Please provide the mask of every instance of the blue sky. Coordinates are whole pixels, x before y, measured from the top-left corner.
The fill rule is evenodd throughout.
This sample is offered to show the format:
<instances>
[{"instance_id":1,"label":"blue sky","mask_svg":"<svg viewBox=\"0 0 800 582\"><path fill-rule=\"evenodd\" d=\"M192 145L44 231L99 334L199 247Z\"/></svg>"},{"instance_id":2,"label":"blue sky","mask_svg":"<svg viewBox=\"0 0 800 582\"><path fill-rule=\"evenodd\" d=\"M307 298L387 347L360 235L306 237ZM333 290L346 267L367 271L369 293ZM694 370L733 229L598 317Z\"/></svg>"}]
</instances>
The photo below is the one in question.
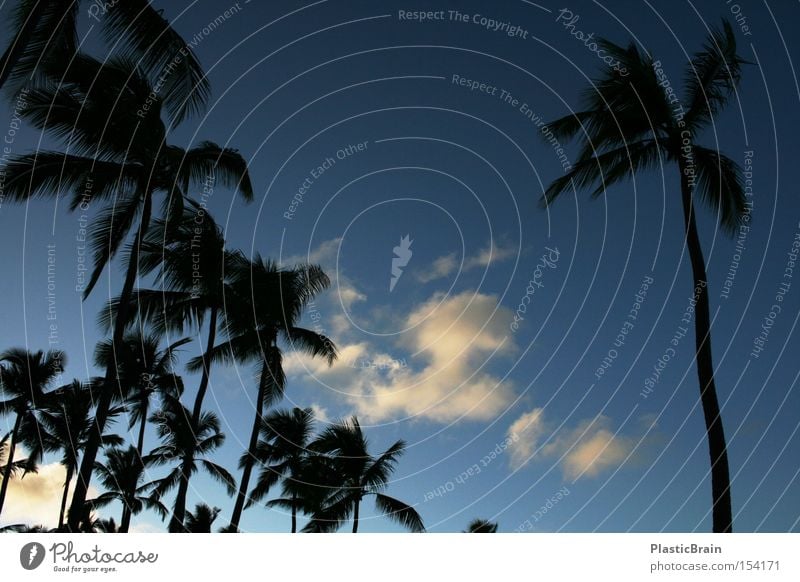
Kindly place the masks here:
<instances>
[{"instance_id":1,"label":"blue sky","mask_svg":"<svg viewBox=\"0 0 800 582\"><path fill-rule=\"evenodd\" d=\"M314 320L342 349L341 363L329 370L317 362L291 358L285 406L315 406L324 420L358 414L376 452L402 437L409 445L390 486L389 493L416 506L431 531L459 531L477 516L498 520L502 531L710 531L708 460L690 333L678 343L646 399L641 391L682 323L693 290L683 244L677 170L669 166L610 189L603 198L566 195L547 211L537 206L544 187L563 173L562 160L536 124L577 110L582 92L603 62L556 19L563 7L580 17L575 28L625 44L633 37L660 59L673 85L680 87L686 56L699 49L708 28L731 14L732 3L657 6L629 2L550 4L519 1L458 4L471 21L400 21L398 10L446 10L441 2L391 2L242 3L212 31L205 28L230 6L199 0L181 12L158 1L205 65L214 92L208 113L173 130L173 143L190 144L207 138L238 148L249 161L257 198L250 206L219 189L209 203L231 246L290 262L309 260L323 264L335 283L316 303ZM736 530L743 531L797 531L800 511L797 362L800 283L783 277L800 218L795 192L799 90L792 63L799 51L786 26L798 17L796 5L743 5L748 30L734 24L742 56L749 61L738 96L705 134L704 141L742 164L752 150L753 215L728 297L720 296L738 245L716 228L713 214L704 210L699 222L709 271L717 381L729 443ZM90 355L100 337L96 311L121 282L116 266L83 304L75 290L77 216L44 201L23 205L0 204L4 346L48 347L47 244L55 244L57 341L70 357L66 378L94 376ZM255 386L251 368L215 368L206 405L221 415L228 440L215 459L233 471L250 427ZM246 510L242 528L255 531L287 531L290 519L276 510ZM189 498L223 507L222 522L233 506L220 487L198 477ZM758 358L750 353L783 281L792 283ZM390 292L393 249L409 234L413 254ZM54 145L27 126L13 136L13 153ZM512 37L471 22L477 13L528 32ZM91 20L84 18L88 46L98 55L104 50ZM396 531L369 510L362 531ZM140 529L161 527L153 514L138 517ZM197 340L184 348L187 360L202 350ZM472 91L458 82L461 77L487 86ZM186 375L187 395L193 397L198 378ZM3 106L0 132L13 114ZM642 290L637 317L628 317ZM622 346L614 343L622 329L628 330ZM578 153L564 144L567 161Z\"/></svg>"}]
</instances>

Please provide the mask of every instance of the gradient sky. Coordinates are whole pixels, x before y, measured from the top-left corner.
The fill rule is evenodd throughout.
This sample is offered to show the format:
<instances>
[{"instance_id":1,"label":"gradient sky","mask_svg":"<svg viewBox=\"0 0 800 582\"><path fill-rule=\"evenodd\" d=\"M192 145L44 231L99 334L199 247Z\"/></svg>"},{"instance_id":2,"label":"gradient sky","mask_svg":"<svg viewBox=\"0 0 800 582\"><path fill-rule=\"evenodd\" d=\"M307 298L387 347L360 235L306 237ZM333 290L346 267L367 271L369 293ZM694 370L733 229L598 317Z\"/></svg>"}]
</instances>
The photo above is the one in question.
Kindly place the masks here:
<instances>
[{"instance_id":1,"label":"gradient sky","mask_svg":"<svg viewBox=\"0 0 800 582\"><path fill-rule=\"evenodd\" d=\"M498 520L502 531L710 531L708 456L689 331L646 398L640 394L683 319L693 289L684 249L677 171L671 166L609 189L606 196L566 195L547 211L537 205L545 185L563 173L562 161L526 111L546 121L578 109L582 92L603 62L556 19L563 7L580 17L574 28L622 43L633 40L660 59L673 85L680 88L687 57L700 48L708 28L739 9L732 3L571 2L567 5L521 1L456 3L470 21L401 21L398 11L454 9L446 2L243 2L214 31L205 28L233 4L204 0L181 11L157 1L205 65L214 94L207 113L174 129L172 142L187 145L207 138L238 148L249 161L257 199L249 206L218 189L209 203L231 246L291 262L307 259L324 265L335 283L315 304L315 321L342 349L342 361L331 370L306 359L289 358L286 406L315 406L325 420L357 413L376 453L402 437L409 444L388 492L417 507L430 531L461 531L474 516ZM798 346L800 282L783 278L800 219L796 195L800 90L792 61L800 54L789 27L800 16L796 3L743 3L747 31L734 22L741 55L753 64L745 68L740 93L703 138L741 164L752 150L753 214L729 296L720 295L738 242L718 231L714 214L704 209L699 221L709 272L717 382L729 444L735 528L740 531L797 531L800 516ZM70 355L65 379L98 374L91 364L98 308L120 285L118 264L83 304L75 290L77 217L50 202L0 206L4 346L48 347L47 244L55 244L57 346ZM251 368L216 367L206 405L220 414L228 440L215 459L233 472L249 433L255 387ZM247 509L241 527L253 531L288 531L289 518L277 510ZM224 509L218 525L230 516L232 503L216 483L193 479L189 506L201 500ZM750 354L781 282L793 282L758 358ZM389 290L393 251L405 234L412 238L412 255L393 291ZM13 153L54 145L27 126L13 136ZM475 13L522 28L514 38L472 22ZM20 503L15 516L13 498L3 522L52 518ZM96 23L84 17L87 47L96 55L105 54ZM532 278L539 283L516 331L510 325ZM367 508L361 531L398 531ZM453 83L454 75L498 88L494 95ZM154 514L133 519L140 531L163 528ZM627 317L644 282L652 279L635 321ZM49 497L59 471L47 466L41 488ZM617 356L599 379L595 373L612 348ZM0 116L3 134L13 116L5 100ZM633 323L622 347L613 343L627 321ZM294 210L292 199L307 178L311 184ZM201 342L186 345L184 359L200 354ZM193 399L198 378L186 375L187 396ZM519 101L515 105L500 98L503 89ZM0 16L5 23L10 7L0 3ZM564 144L568 161L578 153Z\"/></svg>"}]
</instances>

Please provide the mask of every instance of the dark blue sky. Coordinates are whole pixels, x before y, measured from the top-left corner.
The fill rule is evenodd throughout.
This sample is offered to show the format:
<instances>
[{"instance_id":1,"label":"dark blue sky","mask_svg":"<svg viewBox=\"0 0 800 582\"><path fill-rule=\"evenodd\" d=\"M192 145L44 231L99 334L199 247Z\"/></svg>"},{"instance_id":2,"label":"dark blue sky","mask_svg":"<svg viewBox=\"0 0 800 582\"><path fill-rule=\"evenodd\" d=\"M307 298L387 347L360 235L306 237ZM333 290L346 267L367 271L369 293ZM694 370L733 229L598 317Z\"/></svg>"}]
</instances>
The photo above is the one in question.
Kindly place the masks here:
<instances>
[{"instance_id":1,"label":"dark blue sky","mask_svg":"<svg viewBox=\"0 0 800 582\"><path fill-rule=\"evenodd\" d=\"M537 205L544 186L563 173L563 161L536 124L578 110L582 93L603 62L556 19L563 8L578 16L574 29L627 44L632 39L660 59L673 85L680 88L687 57L700 48L709 27L738 10L733 3L572 2L568 5L512 1L456 3L469 22L449 19L455 2L240 2L226 20L227 2L197 1L182 10L156 2L195 49L207 71L214 94L207 114L175 128L172 142L185 145L209 139L238 148L249 160L257 199L249 206L218 189L209 206L225 227L229 245L287 261L308 258L323 263L334 279L334 287L316 302L314 321L343 348L344 363L329 371L308 360L290 360L286 405L315 406L332 419L357 412L376 450L402 437L409 445L389 492L417 506L431 531L460 531L473 516L497 519L503 531L709 531L708 459L690 333L673 344L693 292L684 249L677 170L670 166L609 189L606 196L566 195L546 212ZM737 97L704 134L704 142L743 164L751 151L753 202L751 228L740 244L717 229L715 216L704 209L700 223L710 279L715 363L729 445L736 530L743 531L797 531L800 511L797 363L800 283L784 276L800 218L795 194L799 89L793 61L800 53L791 29L800 14L796 4L741 4L746 30L734 21L741 54L748 62ZM55 244L57 342L70 355L68 378L95 374L90 357L99 337L95 313L120 281L116 267L84 304L75 292L77 217L45 201L24 206L1 203L4 310L0 310L5 346L48 347L47 244ZM223 417L228 441L216 459L233 471L251 420L254 385L250 368L217 368L212 375L213 397L206 402ZM289 517L255 508L245 512L244 529L285 531ZM758 358L750 354L782 282L791 284ZM218 486L198 478L189 503L203 499L229 512L232 504ZM13 154L54 145L26 126L13 137ZM412 255L390 293L393 249L410 234ZM399 11L444 10L444 20L401 21ZM103 55L97 24L84 17L88 48ZM394 525L368 514L363 531L394 531ZM670 358L646 398L641 394L665 354ZM739 260L728 297L720 296L733 260ZM517 311L531 280L537 284L523 315ZM0 132L13 117L6 105L0 117ZM200 342L186 347L186 357L199 354ZM501 23L494 32L476 14ZM193 397L197 379L187 375L188 394ZM636 319L627 317L642 290ZM577 148L563 144L568 164ZM139 522L157 525L157 517L146 514ZM459 83L476 80L476 91ZM502 30L519 26L515 37Z\"/></svg>"}]
</instances>

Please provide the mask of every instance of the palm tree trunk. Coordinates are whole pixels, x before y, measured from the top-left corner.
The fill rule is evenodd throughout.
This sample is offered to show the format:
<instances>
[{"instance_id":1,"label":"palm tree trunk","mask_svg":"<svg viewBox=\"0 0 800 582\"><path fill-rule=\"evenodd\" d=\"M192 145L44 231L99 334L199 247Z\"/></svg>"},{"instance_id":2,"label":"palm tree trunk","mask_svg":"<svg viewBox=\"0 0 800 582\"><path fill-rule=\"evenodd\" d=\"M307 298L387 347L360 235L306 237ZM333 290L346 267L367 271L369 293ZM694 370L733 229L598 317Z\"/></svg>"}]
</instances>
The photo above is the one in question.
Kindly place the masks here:
<instances>
[{"instance_id":1,"label":"palm tree trunk","mask_svg":"<svg viewBox=\"0 0 800 582\"><path fill-rule=\"evenodd\" d=\"M188 461L184 458L181 469L181 475L178 492L176 498L172 517L168 529L169 533L185 533L186 529L184 524L185 516L185 510L190 474L189 468L191 461L191 456Z\"/></svg>"},{"instance_id":2,"label":"palm tree trunk","mask_svg":"<svg viewBox=\"0 0 800 582\"><path fill-rule=\"evenodd\" d=\"M128 533L132 517L132 511L127 503L123 502L123 510L119 526L116 533Z\"/></svg>"},{"instance_id":3,"label":"palm tree trunk","mask_svg":"<svg viewBox=\"0 0 800 582\"><path fill-rule=\"evenodd\" d=\"M706 267L695 219L692 188L684 171L685 167L681 162L681 186L687 247L691 263L694 283L695 310L696 359L700 390L700 394L707 434L711 467L713 531L717 533L732 533L732 514L729 471L726 442L715 384L711 345L710 314L710 305L707 284Z\"/></svg>"},{"instance_id":4,"label":"palm tree trunk","mask_svg":"<svg viewBox=\"0 0 800 582\"><path fill-rule=\"evenodd\" d=\"M239 524L244 507L255 457L258 440L259 430L263 412L263 404L265 396L266 382L262 377L259 382L259 389L256 404L256 412L250 438L248 449L248 454L245 460L242 476L230 524L228 529L232 532L238 532ZM262 375L267 373L268 367L265 365L262 371Z\"/></svg>"},{"instance_id":5,"label":"palm tree trunk","mask_svg":"<svg viewBox=\"0 0 800 582\"><path fill-rule=\"evenodd\" d=\"M354 511L353 524L352 533L356 534L358 530L359 520L360 497L356 499L354 506Z\"/></svg>"},{"instance_id":6,"label":"palm tree trunk","mask_svg":"<svg viewBox=\"0 0 800 582\"><path fill-rule=\"evenodd\" d=\"M292 509L291 520L292 520L291 524L292 530L291 528L291 533L296 533L297 525L297 495L293 493L292 498Z\"/></svg>"},{"instance_id":7,"label":"palm tree trunk","mask_svg":"<svg viewBox=\"0 0 800 582\"><path fill-rule=\"evenodd\" d=\"M64 520L66 512L66 508L68 497L68 489L73 477L74 470L74 466L71 465L66 468L66 475L64 485L64 489L61 502L58 525L58 531L62 531L64 526Z\"/></svg>"},{"instance_id":8,"label":"palm tree trunk","mask_svg":"<svg viewBox=\"0 0 800 582\"><path fill-rule=\"evenodd\" d=\"M37 1L27 18L7 49L0 60L0 88L2 88L10 76L34 34L35 28L43 13L47 3L43 1Z\"/></svg>"},{"instance_id":9,"label":"palm tree trunk","mask_svg":"<svg viewBox=\"0 0 800 582\"><path fill-rule=\"evenodd\" d=\"M209 321L209 327L206 351L203 356L203 367L201 379L193 408L193 420L196 424L199 420L203 403L209 382L210 372L212 361L211 356L214 345L216 333L218 314L218 307L215 306L211 309Z\"/></svg>"},{"instance_id":10,"label":"palm tree trunk","mask_svg":"<svg viewBox=\"0 0 800 582\"><path fill-rule=\"evenodd\" d=\"M22 415L18 412L12 432L11 441L9 447L9 452L3 477L2 486L0 486L0 513L1 515L4 504L8 487L13 469L13 462L17 441L22 419Z\"/></svg>"},{"instance_id":11,"label":"palm tree trunk","mask_svg":"<svg viewBox=\"0 0 800 582\"><path fill-rule=\"evenodd\" d=\"M137 451L140 458L143 453L144 439L147 420L148 404L149 398L146 392L144 394L141 405L142 417L140 423L139 432L137 442Z\"/></svg>"},{"instance_id":12,"label":"palm tree trunk","mask_svg":"<svg viewBox=\"0 0 800 582\"><path fill-rule=\"evenodd\" d=\"M209 328L206 351L203 355L203 370L192 413L193 426L197 426L202 410L203 403L209 382L211 363L211 354L215 343L218 313L218 309L215 305L211 310L209 321ZM172 519L168 531L184 531L185 504L188 492L190 476L187 472L180 480ZM191 459L184 455L183 462L188 463Z\"/></svg>"},{"instance_id":13,"label":"palm tree trunk","mask_svg":"<svg viewBox=\"0 0 800 582\"><path fill-rule=\"evenodd\" d=\"M75 487L68 517L68 524L70 531L79 531L79 524L83 517L87 493L100 445L101 437L106 423L116 384L116 362L113 356L107 366L102 393L99 398L95 414L95 421L90 432ZM145 194L139 228L129 258L125 280L121 293L115 321L112 343L114 354L122 352L124 331L128 322L129 306L138 272L138 264L141 244L150 224L152 209L152 189Z\"/></svg>"}]
</instances>

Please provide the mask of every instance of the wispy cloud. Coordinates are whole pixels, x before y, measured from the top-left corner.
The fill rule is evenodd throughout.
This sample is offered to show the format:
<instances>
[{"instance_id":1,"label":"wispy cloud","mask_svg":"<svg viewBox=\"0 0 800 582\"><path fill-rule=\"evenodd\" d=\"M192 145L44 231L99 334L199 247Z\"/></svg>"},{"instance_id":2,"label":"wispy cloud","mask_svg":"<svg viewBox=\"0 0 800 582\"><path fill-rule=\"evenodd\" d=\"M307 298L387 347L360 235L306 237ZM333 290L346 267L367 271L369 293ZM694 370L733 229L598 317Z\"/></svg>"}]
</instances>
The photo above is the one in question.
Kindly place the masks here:
<instances>
[{"instance_id":1,"label":"wispy cloud","mask_svg":"<svg viewBox=\"0 0 800 582\"><path fill-rule=\"evenodd\" d=\"M560 466L565 477L571 479L596 476L607 470L616 468L628 459L636 444L636 438L614 433L611 419L603 415L580 421L574 426L557 428L556 423L546 419L542 408L536 408L523 414L510 425L508 435L517 437L510 447L510 463L513 469L519 469L529 462L537 460L555 460Z\"/></svg>"},{"instance_id":2,"label":"wispy cloud","mask_svg":"<svg viewBox=\"0 0 800 582\"><path fill-rule=\"evenodd\" d=\"M511 246L498 246L492 240L486 246L473 256L466 257L462 266L455 252L438 257L428 266L416 274L416 279L423 283L427 283L450 276L459 270L466 272L478 268L485 268L494 263L506 260L514 256L519 250Z\"/></svg>"}]
</instances>

